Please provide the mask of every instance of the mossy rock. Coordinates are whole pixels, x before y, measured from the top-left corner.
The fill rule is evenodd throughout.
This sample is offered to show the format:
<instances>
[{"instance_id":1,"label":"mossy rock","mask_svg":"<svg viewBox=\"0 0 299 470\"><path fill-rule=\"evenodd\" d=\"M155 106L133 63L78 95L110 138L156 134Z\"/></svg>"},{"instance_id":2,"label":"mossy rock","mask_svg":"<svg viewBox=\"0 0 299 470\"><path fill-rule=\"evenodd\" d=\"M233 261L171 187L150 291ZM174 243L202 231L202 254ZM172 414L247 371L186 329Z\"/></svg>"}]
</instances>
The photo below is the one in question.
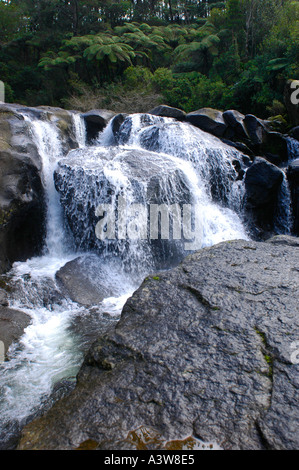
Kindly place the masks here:
<instances>
[{"instance_id":1,"label":"mossy rock","mask_svg":"<svg viewBox=\"0 0 299 470\"><path fill-rule=\"evenodd\" d=\"M270 121L272 129L275 131L283 133L287 132L289 128L289 125L285 117L281 115L276 115L278 116L272 116L268 118L268 121Z\"/></svg>"}]
</instances>

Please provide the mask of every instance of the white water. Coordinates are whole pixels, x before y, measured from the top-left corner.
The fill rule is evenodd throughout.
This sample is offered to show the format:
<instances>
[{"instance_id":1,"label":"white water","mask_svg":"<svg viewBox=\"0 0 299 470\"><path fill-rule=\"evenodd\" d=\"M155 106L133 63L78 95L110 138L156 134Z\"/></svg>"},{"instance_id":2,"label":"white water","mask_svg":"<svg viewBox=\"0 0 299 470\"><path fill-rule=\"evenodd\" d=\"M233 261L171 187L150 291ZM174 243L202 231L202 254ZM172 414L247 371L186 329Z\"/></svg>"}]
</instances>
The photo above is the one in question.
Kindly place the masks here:
<instances>
[{"instance_id":1,"label":"white water","mask_svg":"<svg viewBox=\"0 0 299 470\"><path fill-rule=\"evenodd\" d=\"M240 152L222 143L215 137L187 123L182 123L170 118L163 118L147 115L145 120L144 115L136 114L130 117L132 124L129 137L125 147L152 148L172 159L177 167L183 172L190 187L193 195L198 217L201 221L203 233L202 238L202 247L213 245L222 241L233 239L248 239L248 235L240 217L245 191L244 182L234 180L236 175L233 165L233 161L242 159ZM216 188L215 192L219 199L217 203L213 201L211 190L211 176L216 181L221 181L221 187ZM103 134L102 144L106 145L112 142L111 133L111 125ZM151 136L153 130L158 131L152 145L148 145L146 139ZM122 127L120 131L120 142L122 142ZM226 198L226 204L220 203ZM125 120L123 127L127 127Z\"/></svg>"},{"instance_id":2,"label":"white water","mask_svg":"<svg viewBox=\"0 0 299 470\"><path fill-rule=\"evenodd\" d=\"M288 137L287 140L288 152L289 156L289 160L294 160L298 158L299 158L299 144L298 140L291 137Z\"/></svg>"},{"instance_id":3,"label":"white water","mask_svg":"<svg viewBox=\"0 0 299 470\"><path fill-rule=\"evenodd\" d=\"M61 137L55 124L48 121L32 120L24 116L29 125L30 131L38 149L42 164L42 173L47 205L46 232L44 255L24 262L15 263L9 275L14 291L10 299L10 307L26 313L31 319L31 323L20 340L11 347L8 353L8 361L0 366L0 443L7 438L7 426L10 421L24 423L27 418L39 409L41 402L49 396L54 384L65 378L75 378L83 359L84 347L84 338L71 328L78 318L85 318L88 324L90 312L76 303L61 297L55 279L56 272L69 261L77 257L79 253L74 253L69 247L70 243L66 231L63 213L54 184L53 173L58 161L63 158ZM116 317L120 315L123 305L138 285L128 281L120 271L113 271L116 296L105 300L102 306L98 304L97 315L99 319L98 336L101 331L100 318L103 313ZM74 123L79 145L84 147L83 124L75 114Z\"/></svg>"},{"instance_id":4,"label":"white water","mask_svg":"<svg viewBox=\"0 0 299 470\"><path fill-rule=\"evenodd\" d=\"M43 179L47 203L46 235L44 255L15 265L9 275L15 288L10 300L10 307L23 311L30 316L31 322L20 341L11 347L8 354L9 361L0 366L0 433L9 420L22 422L39 408L41 402L49 396L54 384L65 378L74 378L82 362L86 339L73 327L78 319L87 325L93 321L92 314L96 317L96 337L101 332L101 318L106 314L116 318L120 315L123 305L142 280L140 272L144 274L151 264L147 264L151 252L147 240L140 243L132 240L129 245L123 244L118 255L121 259L124 252L131 260L131 274L125 274L120 268L108 263L103 268L106 273L107 284L112 288L112 295L96 306L95 313L61 296L55 277L56 272L69 261L77 257L69 238L59 197L54 185L53 173L59 161L62 167L68 160L74 170L75 180L67 179L66 186L71 187L73 183L85 216L89 207L97 207L92 182L98 182L102 173L115 190L114 195L124 191L129 202L133 202L135 192L129 178L131 167L123 158L130 150L141 151L143 134L151 130L148 125L143 125L140 115L133 116L133 126L129 141L117 149L108 146L115 142L109 125L100 137L99 148L86 149L83 121L74 113L73 118L79 149L64 157L61 136L54 122L26 118L41 159ZM181 191L180 184L173 169L178 170L186 181L201 223L201 246L208 246L224 240L248 237L241 220L243 189L242 183L234 181L235 172L231 161L236 158L241 158L241 154L231 149L212 137L186 124L175 123L167 119L161 119L152 123L161 128L158 141L159 148L150 155L149 165L166 178L161 180L163 196L167 200ZM225 204L213 201L209 182L210 178L222 174L223 187L216 188L215 192L227 199ZM138 195L146 199L146 183L141 179ZM81 235L83 240L87 232L94 229L86 219L83 223L84 230ZM70 210L75 214L78 208L75 200ZM97 173L97 164L101 171Z\"/></svg>"},{"instance_id":5,"label":"white water","mask_svg":"<svg viewBox=\"0 0 299 470\"><path fill-rule=\"evenodd\" d=\"M84 121L84 120L81 115L81 114L74 113L72 115L74 126L74 130L76 138L79 148L82 148L86 146L86 127Z\"/></svg>"}]
</instances>

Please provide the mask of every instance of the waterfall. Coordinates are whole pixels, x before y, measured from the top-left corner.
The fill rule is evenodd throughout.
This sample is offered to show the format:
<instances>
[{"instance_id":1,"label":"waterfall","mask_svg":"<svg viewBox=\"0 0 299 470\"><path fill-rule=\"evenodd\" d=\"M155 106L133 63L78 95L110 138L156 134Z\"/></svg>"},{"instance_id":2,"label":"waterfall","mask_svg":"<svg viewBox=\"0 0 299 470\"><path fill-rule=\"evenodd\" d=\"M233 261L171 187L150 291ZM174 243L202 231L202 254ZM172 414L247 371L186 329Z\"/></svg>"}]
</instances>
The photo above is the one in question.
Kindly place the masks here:
<instances>
[{"instance_id":1,"label":"waterfall","mask_svg":"<svg viewBox=\"0 0 299 470\"><path fill-rule=\"evenodd\" d=\"M82 148L86 146L86 128L84 120L81 115L82 114L77 113L73 113L72 116L73 121L74 125L74 131L79 148Z\"/></svg>"},{"instance_id":2,"label":"waterfall","mask_svg":"<svg viewBox=\"0 0 299 470\"><path fill-rule=\"evenodd\" d=\"M92 336L99 336L109 315L114 322L118 318L126 300L138 287L146 275L156 269L166 269L176 264L191 251L226 240L248 237L242 218L244 186L237 169L246 169L246 159L241 153L223 144L219 140L188 124L147 115L135 115L127 117L117 131L112 120L93 147L86 147L84 122L78 113L72 113L73 129L79 146L64 156L62 136L55 122L24 116L40 157L47 209L45 247L43 256L16 263L8 275L14 287L10 297L10 306L31 316L31 323L20 340L11 347L8 354L9 361L1 365L0 386L0 433L6 440L16 424L22 426L47 400L55 384L66 378L74 380ZM106 283L111 293L98 305L88 308L72 301L63 294L57 284L55 274L62 266L80 256L84 259L91 250L95 259L94 268L87 274L92 282ZM101 240L96 234L96 227L102 226L99 207L106 205L118 224L116 234L119 239ZM167 212L154 215L160 226L151 226L148 218L151 210L165 206ZM118 206L122 199L128 222L124 229L120 224L122 215ZM162 236L164 217L169 221L169 233L172 237ZM182 217L184 231L179 233L176 218ZM136 213L142 216L143 207L148 210L145 217L136 218ZM144 226L151 229L142 236Z\"/></svg>"},{"instance_id":3,"label":"waterfall","mask_svg":"<svg viewBox=\"0 0 299 470\"><path fill-rule=\"evenodd\" d=\"M242 206L244 194L244 183L238 180L238 175L234 165L237 161L242 167L244 156L237 151L223 144L217 139L188 124L178 123L172 119L162 118L146 115L134 115L126 118L116 137L113 132L113 120L98 138L97 145L73 151L64 159L59 162L55 175L55 181L67 219L75 239L76 246L81 250L96 250L103 256L113 253L121 258L132 273L132 268L146 272L151 268L161 269L178 262L190 251L214 244L225 240L248 237L241 219ZM135 204L142 204L149 213L153 205L163 205L169 208L175 204L183 205L190 204L193 209L193 221L196 225L196 243L182 243L172 240L165 243L151 240L149 232L136 240L119 237L113 232L112 240L97 240L94 229L97 224L96 213L98 205L110 205L114 216L118 217L118 200L121 196L126 198L127 210ZM151 223L150 219L143 224Z\"/></svg>"},{"instance_id":4,"label":"waterfall","mask_svg":"<svg viewBox=\"0 0 299 470\"><path fill-rule=\"evenodd\" d=\"M25 313L31 318L31 323L26 329L21 339L12 345L8 352L8 361L0 365L0 448L5 445L18 429L47 402L55 384L66 378L73 382L92 339L101 334L103 326L103 315L111 315L112 320L119 315L126 300L138 286L122 274L120 267L99 265L111 285L112 295L91 311L63 296L55 280L55 274L60 268L80 254L73 251L58 194L55 188L53 174L58 161L64 158L62 136L55 122L40 119L26 115L22 115L26 122L30 135L37 148L42 168L41 173L47 207L45 247L43 255L26 261L14 263L12 270L7 275L13 287L9 300L9 307ZM84 147L85 140L83 136L84 124L77 114L73 114L73 127L79 147ZM81 329L75 326L80 321ZM95 271L89 274L95 277Z\"/></svg>"},{"instance_id":5,"label":"waterfall","mask_svg":"<svg viewBox=\"0 0 299 470\"><path fill-rule=\"evenodd\" d=\"M281 187L279 197L278 207L276 216L275 221L275 231L279 234L285 234L290 235L292 230L293 222L292 212L291 207L291 193L289 185L286 174L284 173L283 181Z\"/></svg>"},{"instance_id":6,"label":"waterfall","mask_svg":"<svg viewBox=\"0 0 299 470\"><path fill-rule=\"evenodd\" d=\"M38 150L39 155L42 163L42 173L43 183L45 191L47 208L45 248L46 253L53 257L54 253L58 257L63 255L67 250L62 209L59 202L59 197L54 186L53 174L57 161L63 157L62 145L60 136L56 125L47 121L35 120L30 122L30 126L33 138Z\"/></svg>"}]
</instances>

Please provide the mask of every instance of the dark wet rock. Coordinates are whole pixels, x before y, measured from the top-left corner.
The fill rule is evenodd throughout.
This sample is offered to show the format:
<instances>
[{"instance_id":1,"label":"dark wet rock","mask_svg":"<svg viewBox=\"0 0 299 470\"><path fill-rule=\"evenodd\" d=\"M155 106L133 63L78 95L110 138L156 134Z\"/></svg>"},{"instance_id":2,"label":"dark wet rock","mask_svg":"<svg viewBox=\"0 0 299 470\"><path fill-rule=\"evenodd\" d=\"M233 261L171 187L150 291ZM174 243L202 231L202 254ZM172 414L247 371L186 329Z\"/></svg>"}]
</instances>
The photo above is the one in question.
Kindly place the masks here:
<instances>
[{"instance_id":1,"label":"dark wet rock","mask_svg":"<svg viewBox=\"0 0 299 470\"><path fill-rule=\"evenodd\" d=\"M297 391L299 380L299 366L293 363L291 358L293 342L298 340L298 280L299 251L293 238L286 238L284 243L269 242L231 241L204 249L188 257L174 270L148 277L126 304L121 319L114 330L100 338L91 349L79 374L76 389L67 397L58 403L44 416L26 426L18 449L75 449L88 440L96 442L99 449L132 449L135 444L129 438L133 431L142 427L153 430L166 440L181 439L187 436L196 437L206 442L215 442L225 449L297 449L299 444ZM153 440L150 448L159 448L159 444Z\"/></svg>"},{"instance_id":2,"label":"dark wet rock","mask_svg":"<svg viewBox=\"0 0 299 470\"><path fill-rule=\"evenodd\" d=\"M101 267L99 258L92 256L83 256L69 262L56 273L56 279L63 294L75 302L86 306L98 305L104 298L112 296L113 292L112 290L105 286L105 272L101 272Z\"/></svg>"},{"instance_id":3,"label":"dark wet rock","mask_svg":"<svg viewBox=\"0 0 299 470\"><path fill-rule=\"evenodd\" d=\"M246 131L246 132L250 139L252 144L255 146L258 146L262 144L266 133L266 128L262 120L253 115L246 115L244 119L244 124Z\"/></svg>"},{"instance_id":4,"label":"dark wet rock","mask_svg":"<svg viewBox=\"0 0 299 470\"><path fill-rule=\"evenodd\" d=\"M266 232L270 233L273 231L277 209L281 185L284 177L283 171L278 168L274 165L268 162L264 158L257 157L254 162L247 171L245 177L246 199L246 206L248 213L252 216L254 225Z\"/></svg>"},{"instance_id":5,"label":"dark wet rock","mask_svg":"<svg viewBox=\"0 0 299 470\"><path fill-rule=\"evenodd\" d=\"M91 110L83 114L82 115L86 125L87 141L90 143L95 140L100 132L106 127L108 123L116 114L112 111L102 109L100 110Z\"/></svg>"},{"instance_id":6,"label":"dark wet rock","mask_svg":"<svg viewBox=\"0 0 299 470\"><path fill-rule=\"evenodd\" d=\"M130 138L133 127L133 116L120 114L113 119L112 123L112 127L115 138L116 143L120 145L127 144ZM157 116L149 114L141 114L139 123L140 129L145 128L149 126L153 126L153 129L157 129L161 126L163 126L165 119L161 116ZM159 142L155 142L156 146ZM152 150L149 147L148 150ZM152 141L154 143L153 138ZM120 124L119 126L118 121Z\"/></svg>"},{"instance_id":7,"label":"dark wet rock","mask_svg":"<svg viewBox=\"0 0 299 470\"><path fill-rule=\"evenodd\" d=\"M6 354L12 343L18 340L23 334L25 329L31 322L31 318L23 312L1 306L0 307L0 341L4 342Z\"/></svg>"},{"instance_id":8,"label":"dark wet rock","mask_svg":"<svg viewBox=\"0 0 299 470\"><path fill-rule=\"evenodd\" d=\"M272 163L278 165L288 161L289 154L288 151L288 145L286 137L281 134L277 132L266 132L260 149L264 156Z\"/></svg>"},{"instance_id":9,"label":"dark wet rock","mask_svg":"<svg viewBox=\"0 0 299 470\"><path fill-rule=\"evenodd\" d=\"M227 128L227 124L225 122L223 118L223 114L221 111L210 108L204 108L193 112L186 115L186 121L201 129L218 137L223 137L225 132Z\"/></svg>"},{"instance_id":10,"label":"dark wet rock","mask_svg":"<svg viewBox=\"0 0 299 470\"><path fill-rule=\"evenodd\" d=\"M294 138L299 141L299 126L298 126L294 128L290 131L290 135Z\"/></svg>"},{"instance_id":11,"label":"dark wet rock","mask_svg":"<svg viewBox=\"0 0 299 470\"><path fill-rule=\"evenodd\" d=\"M6 291L4 289L0 288L0 306L5 307L9 306L8 305L8 295Z\"/></svg>"},{"instance_id":12,"label":"dark wet rock","mask_svg":"<svg viewBox=\"0 0 299 470\"><path fill-rule=\"evenodd\" d=\"M42 241L44 214L43 190L39 173L41 165L35 145L29 137L28 126L23 117L18 114L13 108L2 105L0 109L0 129L1 133L0 144L0 272L4 272L16 260L25 259L41 250Z\"/></svg>"},{"instance_id":13,"label":"dark wet rock","mask_svg":"<svg viewBox=\"0 0 299 470\"><path fill-rule=\"evenodd\" d=\"M186 117L186 113L183 110L165 105L160 105L149 111L148 115L149 114L152 114L157 116L161 116L165 117L174 118L178 120L184 121Z\"/></svg>"},{"instance_id":14,"label":"dark wet rock","mask_svg":"<svg viewBox=\"0 0 299 470\"><path fill-rule=\"evenodd\" d=\"M235 110L228 110L223 113L223 118L228 127L234 131L234 134L233 134L235 138L244 139L248 139L248 137L247 133L245 129L244 122L243 122L245 117L246 116Z\"/></svg>"},{"instance_id":15,"label":"dark wet rock","mask_svg":"<svg viewBox=\"0 0 299 470\"><path fill-rule=\"evenodd\" d=\"M252 150L245 144L241 142L234 142L230 140L223 138L221 138L221 141L226 144L234 148L247 155L252 157L254 154Z\"/></svg>"},{"instance_id":16,"label":"dark wet rock","mask_svg":"<svg viewBox=\"0 0 299 470\"><path fill-rule=\"evenodd\" d=\"M291 162L287 170L287 177L289 182L291 193L292 205L294 221L293 228L295 234L299 236L299 159Z\"/></svg>"},{"instance_id":17,"label":"dark wet rock","mask_svg":"<svg viewBox=\"0 0 299 470\"><path fill-rule=\"evenodd\" d=\"M40 174L42 166L40 157L30 129L30 124L24 117L54 122L60 133L63 150L65 154L71 149L78 146L75 140L72 117L69 112L58 108L43 107L33 108L12 104L0 104L0 273L9 269L15 260L24 260L40 253L43 245L45 214L45 208L44 191Z\"/></svg>"},{"instance_id":18,"label":"dark wet rock","mask_svg":"<svg viewBox=\"0 0 299 470\"><path fill-rule=\"evenodd\" d=\"M120 130L121 126L124 122L128 115L126 114L117 114L112 120L111 124L112 128L112 132L114 136L116 141L118 141L118 137Z\"/></svg>"}]
</instances>

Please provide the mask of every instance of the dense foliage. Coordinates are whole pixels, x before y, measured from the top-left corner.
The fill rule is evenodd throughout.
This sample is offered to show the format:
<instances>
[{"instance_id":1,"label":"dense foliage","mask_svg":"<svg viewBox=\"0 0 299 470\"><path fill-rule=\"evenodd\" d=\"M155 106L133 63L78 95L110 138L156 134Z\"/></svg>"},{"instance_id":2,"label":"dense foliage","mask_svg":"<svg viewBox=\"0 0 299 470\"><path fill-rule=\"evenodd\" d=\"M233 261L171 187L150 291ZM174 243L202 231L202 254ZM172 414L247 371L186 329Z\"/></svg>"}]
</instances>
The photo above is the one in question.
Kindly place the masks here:
<instances>
[{"instance_id":1,"label":"dense foliage","mask_svg":"<svg viewBox=\"0 0 299 470\"><path fill-rule=\"evenodd\" d=\"M223 2L186 0L99 0L0 0L0 79L6 83L6 100L29 105L57 105L81 109L104 107L122 111L145 111L161 102L189 111L208 106L219 108L233 108L263 116L284 115L283 91L286 78L299 78L299 0L228 0Z\"/></svg>"}]
</instances>

